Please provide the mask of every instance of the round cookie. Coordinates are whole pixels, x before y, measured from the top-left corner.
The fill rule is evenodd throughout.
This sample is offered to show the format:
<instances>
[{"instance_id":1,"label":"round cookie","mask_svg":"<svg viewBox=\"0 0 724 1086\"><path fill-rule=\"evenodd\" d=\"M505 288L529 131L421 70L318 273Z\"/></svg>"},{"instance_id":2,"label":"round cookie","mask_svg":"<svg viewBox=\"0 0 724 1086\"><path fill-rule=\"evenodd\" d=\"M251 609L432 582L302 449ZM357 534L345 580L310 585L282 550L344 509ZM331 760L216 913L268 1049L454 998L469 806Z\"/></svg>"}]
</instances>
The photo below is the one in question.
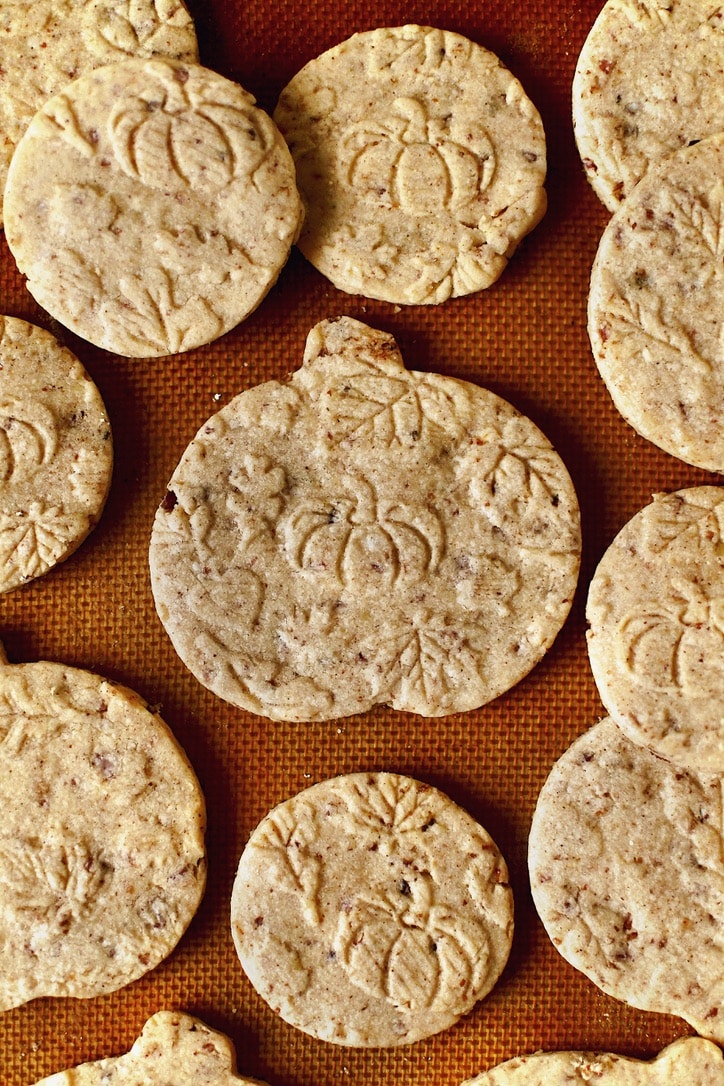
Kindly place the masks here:
<instances>
[{"instance_id":1,"label":"round cookie","mask_svg":"<svg viewBox=\"0 0 724 1086\"><path fill-rule=\"evenodd\" d=\"M646 746L676 764L703 772L724 773L724 497L724 487L703 486L657 495L622 528L601 559L590 584L587 605L589 659L598 690L608 712L632 740Z\"/></svg>"},{"instance_id":2,"label":"round cookie","mask_svg":"<svg viewBox=\"0 0 724 1086\"><path fill-rule=\"evenodd\" d=\"M540 793L532 821L529 840L529 870L533 900L546 931L560 954L606 993L638 1009L680 1016L704 1037L724 1042L724 1022L721 1012L724 995L724 948L720 937L724 920L724 843L722 839L722 779L704 778L676 767L629 740L609 717L578 738L556 763Z\"/></svg>"},{"instance_id":3,"label":"round cookie","mask_svg":"<svg viewBox=\"0 0 724 1086\"><path fill-rule=\"evenodd\" d=\"M117 1057L109 1057L53 1074L41 1080L36 1086L144 1086L218 1086L265 1086L259 1081L237 1075L235 1052L231 1041L224 1035L213 1030L197 1018L179 1012L159 1011L146 1021L141 1034L127 1053Z\"/></svg>"},{"instance_id":4,"label":"round cookie","mask_svg":"<svg viewBox=\"0 0 724 1086\"><path fill-rule=\"evenodd\" d=\"M540 1052L514 1058L466 1081L462 1086L571 1086L593 1082L598 1086L724 1086L724 1058L718 1046L702 1038L685 1037L667 1046L653 1060L643 1061L609 1053L578 1051Z\"/></svg>"},{"instance_id":5,"label":"round cookie","mask_svg":"<svg viewBox=\"0 0 724 1086\"><path fill-rule=\"evenodd\" d=\"M678 152L651 169L612 218L602 237L592 270L588 308L588 329L595 361L618 410L639 434L675 457L708 470L724 472L724 431L721 422L724 394L724 248L720 221L724 212L724 132Z\"/></svg>"},{"instance_id":6,"label":"round cookie","mask_svg":"<svg viewBox=\"0 0 724 1086\"><path fill-rule=\"evenodd\" d=\"M72 553L89 534L101 515L111 482L113 459L111 427L99 391L76 356L46 331L17 318L0 316L0 593L8 591L43 574Z\"/></svg>"},{"instance_id":7,"label":"round cookie","mask_svg":"<svg viewBox=\"0 0 724 1086\"><path fill-rule=\"evenodd\" d=\"M93 997L117 990L157 966L174 948L196 912L205 886L204 800L191 765L164 722L134 692L82 670L48 662L8 665L3 656L0 666L0 795L4 817L0 829L0 941L4 962L0 977L0 1010L7 1010L39 997Z\"/></svg>"},{"instance_id":8,"label":"round cookie","mask_svg":"<svg viewBox=\"0 0 724 1086\"><path fill-rule=\"evenodd\" d=\"M46 101L79 75L103 65L133 56L149 57L162 56L187 62L199 60L194 24L183 0L60 0L0 0L0 188L1 200L13 151L34 114Z\"/></svg>"},{"instance_id":9,"label":"round cookie","mask_svg":"<svg viewBox=\"0 0 724 1086\"><path fill-rule=\"evenodd\" d=\"M392 773L355 773L318 783L276 806L253 831L240 859L231 901L232 934L241 963L255 989L286 1022L319 1039L353 1047L385 1047L411 1043L450 1027L492 989L506 964L512 942L513 904L505 862L489 834L447 796L426 784Z\"/></svg>"},{"instance_id":10,"label":"round cookie","mask_svg":"<svg viewBox=\"0 0 724 1086\"><path fill-rule=\"evenodd\" d=\"M466 711L490 701L525 676L549 648L570 610L580 564L580 524L576 494L563 463L538 428L503 399L469 382L405 369L393 337L347 317L322 322L309 333L303 366L286 383L271 381L242 392L204 424L183 455L155 517L150 548L151 580L157 611L182 661L206 687L233 704L274 719L323 720L365 711L378 703L431 717Z\"/></svg>"},{"instance_id":11,"label":"round cookie","mask_svg":"<svg viewBox=\"0 0 724 1086\"><path fill-rule=\"evenodd\" d=\"M724 112L724 38L721 9L705 0L607 0L588 34L577 63L572 86L573 118L576 141L588 178L596 194L611 212L616 209L650 167L672 152L721 131Z\"/></svg>"},{"instance_id":12,"label":"round cookie","mask_svg":"<svg viewBox=\"0 0 724 1086\"><path fill-rule=\"evenodd\" d=\"M308 63L282 91L274 116L289 144L296 163L298 182L306 208L306 220L298 245L310 262L340 290L400 304L438 303L488 287L498 279L522 237L535 227L545 212L546 143L541 118L516 78L486 49L453 32L409 24L358 33Z\"/></svg>"},{"instance_id":13,"label":"round cookie","mask_svg":"<svg viewBox=\"0 0 724 1086\"><path fill-rule=\"evenodd\" d=\"M54 317L97 346L122 355L150 357L185 351L216 339L251 313L275 283L297 234L302 213L290 154L274 123L240 86L201 66L170 61L133 59L102 67L72 82L43 106L30 123L12 159L5 195L5 225L8 244L33 296Z\"/></svg>"}]
</instances>

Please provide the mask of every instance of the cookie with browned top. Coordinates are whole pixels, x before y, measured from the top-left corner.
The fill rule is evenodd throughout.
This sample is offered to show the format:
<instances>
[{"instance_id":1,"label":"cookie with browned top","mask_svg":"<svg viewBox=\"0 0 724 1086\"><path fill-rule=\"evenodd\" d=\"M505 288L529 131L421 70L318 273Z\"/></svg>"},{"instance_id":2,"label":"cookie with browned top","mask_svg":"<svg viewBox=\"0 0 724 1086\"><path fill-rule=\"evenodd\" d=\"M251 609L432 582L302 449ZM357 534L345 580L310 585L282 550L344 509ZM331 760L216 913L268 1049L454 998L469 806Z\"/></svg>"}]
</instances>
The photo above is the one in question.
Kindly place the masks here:
<instances>
[{"instance_id":1,"label":"cookie with browned top","mask_svg":"<svg viewBox=\"0 0 724 1086\"><path fill-rule=\"evenodd\" d=\"M322 1040L355 1047L386 1047L411 1043L450 1027L492 989L506 964L512 941L513 903L505 862L492 838L470 815L437 789L395 773L354 773L318 783L276 806L252 832L239 862L231 903L232 934L239 957L249 980L271 1007L293 1026Z\"/></svg>"}]
</instances>

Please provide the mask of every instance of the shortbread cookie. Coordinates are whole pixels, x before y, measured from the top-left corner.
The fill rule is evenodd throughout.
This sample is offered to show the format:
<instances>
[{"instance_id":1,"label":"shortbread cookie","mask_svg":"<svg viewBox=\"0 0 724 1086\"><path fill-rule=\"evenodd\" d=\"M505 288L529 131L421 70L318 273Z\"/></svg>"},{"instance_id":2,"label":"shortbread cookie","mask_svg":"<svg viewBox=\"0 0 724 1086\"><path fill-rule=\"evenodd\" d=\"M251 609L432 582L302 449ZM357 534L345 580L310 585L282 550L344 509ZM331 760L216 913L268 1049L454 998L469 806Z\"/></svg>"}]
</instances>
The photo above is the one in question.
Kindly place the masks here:
<instances>
[{"instance_id":1,"label":"shortbread cookie","mask_svg":"<svg viewBox=\"0 0 724 1086\"><path fill-rule=\"evenodd\" d=\"M103 65L132 56L162 56L189 62L199 60L194 24L183 0L23 0L0 0L0 200L13 151L34 113L51 97L79 75Z\"/></svg>"},{"instance_id":2,"label":"shortbread cookie","mask_svg":"<svg viewBox=\"0 0 724 1086\"><path fill-rule=\"evenodd\" d=\"M197 1018L177 1012L159 1011L146 1022L141 1034L128 1052L122 1056L106 1058L53 1074L41 1080L35 1086L167 1086L172 1083L176 1086L263 1086L261 1082L237 1075L234 1046L226 1036L213 1030Z\"/></svg>"},{"instance_id":3,"label":"shortbread cookie","mask_svg":"<svg viewBox=\"0 0 724 1086\"><path fill-rule=\"evenodd\" d=\"M129 356L155 356L188 350L218 337L249 315L277 279L297 234L302 212L290 154L273 121L240 86L199 65L161 60L133 60L102 67L72 82L43 106L30 123L12 159L5 196L6 238L31 293L42 306L73 331L106 350Z\"/></svg>"},{"instance_id":4,"label":"shortbread cookie","mask_svg":"<svg viewBox=\"0 0 724 1086\"><path fill-rule=\"evenodd\" d=\"M395 773L355 773L316 784L274 808L251 834L239 864L231 902L232 933L241 964L255 989L286 1022L322 1040L357 1047L384 1047L410 1043L443 1030L467 1012L494 987L506 963L512 942L513 904L505 861L487 831L438 789Z\"/></svg>"},{"instance_id":5,"label":"shortbread cookie","mask_svg":"<svg viewBox=\"0 0 724 1086\"><path fill-rule=\"evenodd\" d=\"M724 925L724 852L721 778L705 778L676 767L629 740L609 717L578 739L556 763L539 796L530 831L529 864L533 901L549 936L561 955L606 993L640 1009L678 1015L703 1036L724 1042L724 946L721 935Z\"/></svg>"},{"instance_id":6,"label":"shortbread cookie","mask_svg":"<svg viewBox=\"0 0 724 1086\"><path fill-rule=\"evenodd\" d=\"M651 1061L642 1061L608 1053L577 1051L541 1052L512 1059L486 1072L466 1081L462 1086L571 1086L595 1083L595 1086L724 1086L724 1061L721 1050L712 1042L699 1038L688 1037L673 1042Z\"/></svg>"},{"instance_id":7,"label":"shortbread cookie","mask_svg":"<svg viewBox=\"0 0 724 1086\"><path fill-rule=\"evenodd\" d=\"M150 551L152 586L158 613L182 660L204 685L232 704L275 719L322 720L362 712L379 703L432 717L482 706L525 676L549 648L569 611L580 564L580 530L577 500L564 464L535 425L498 396L473 384L435 374L406 371L393 337L347 317L318 324L308 336L304 365L285 383L272 381L243 392L205 423L182 457L155 518Z\"/></svg>"},{"instance_id":8,"label":"shortbread cookie","mask_svg":"<svg viewBox=\"0 0 724 1086\"><path fill-rule=\"evenodd\" d=\"M14 317L0 317L0 592L5 592L45 573L57 563L68 557L88 535L101 515L111 482L113 455L111 427L100 393L79 360L47 331Z\"/></svg>"},{"instance_id":9,"label":"shortbread cookie","mask_svg":"<svg viewBox=\"0 0 724 1086\"><path fill-rule=\"evenodd\" d=\"M573 120L577 145L592 188L609 210L614 211L653 164L680 148L722 130L724 114L724 19L720 5L704 0L606 0L582 48L572 84Z\"/></svg>"},{"instance_id":10,"label":"shortbread cookie","mask_svg":"<svg viewBox=\"0 0 724 1086\"><path fill-rule=\"evenodd\" d=\"M590 584L587 607L589 657L598 690L609 713L631 738L679 765L717 774L724 773L724 487L702 486L659 495L624 526L601 559Z\"/></svg>"},{"instance_id":11,"label":"shortbread cookie","mask_svg":"<svg viewBox=\"0 0 724 1086\"><path fill-rule=\"evenodd\" d=\"M608 225L602 237L592 271L588 315L589 333L595 361L617 408L638 433L673 456L708 470L724 472L724 428L721 423L724 396L724 133L678 152L649 171Z\"/></svg>"},{"instance_id":12,"label":"shortbread cookie","mask_svg":"<svg viewBox=\"0 0 724 1086\"><path fill-rule=\"evenodd\" d=\"M85 671L49 662L12 665L0 663L0 800L3 812L0 836L0 941L3 965L0 974L0 1010L7 1010L41 996L91 997L117 990L158 965L175 947L198 907L205 884L204 801L193 770L165 723L132 691Z\"/></svg>"},{"instance_id":13,"label":"shortbread cookie","mask_svg":"<svg viewBox=\"0 0 724 1086\"><path fill-rule=\"evenodd\" d=\"M290 146L308 216L298 245L313 265L343 291L402 304L436 303L488 287L498 279L522 237L537 224L545 212L546 143L540 116L518 81L491 52L460 35L424 26L409 25L359 33L306 64L283 91L274 115Z\"/></svg>"}]
</instances>

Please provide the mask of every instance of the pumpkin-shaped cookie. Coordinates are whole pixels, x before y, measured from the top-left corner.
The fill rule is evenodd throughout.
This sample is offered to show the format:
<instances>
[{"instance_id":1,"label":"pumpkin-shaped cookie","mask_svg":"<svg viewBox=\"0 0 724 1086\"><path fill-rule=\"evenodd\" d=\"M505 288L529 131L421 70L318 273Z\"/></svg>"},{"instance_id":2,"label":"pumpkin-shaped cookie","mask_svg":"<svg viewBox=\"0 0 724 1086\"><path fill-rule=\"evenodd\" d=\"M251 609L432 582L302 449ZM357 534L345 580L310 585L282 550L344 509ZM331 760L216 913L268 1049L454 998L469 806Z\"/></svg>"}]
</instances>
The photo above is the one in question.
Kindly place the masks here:
<instances>
[{"instance_id":1,"label":"pumpkin-shaped cookie","mask_svg":"<svg viewBox=\"0 0 724 1086\"><path fill-rule=\"evenodd\" d=\"M507 402L483 388L445 376L405 370L393 337L349 318L322 322L309 334L304 365L286 382L270 381L241 393L204 424L182 457L155 517L150 548L152 586L158 613L181 659L204 685L233 704L274 719L321 720L353 714L383 704L433 717L480 707L522 679L548 650L569 612L579 568L580 530L577 498L564 464L539 429Z\"/></svg>"}]
</instances>

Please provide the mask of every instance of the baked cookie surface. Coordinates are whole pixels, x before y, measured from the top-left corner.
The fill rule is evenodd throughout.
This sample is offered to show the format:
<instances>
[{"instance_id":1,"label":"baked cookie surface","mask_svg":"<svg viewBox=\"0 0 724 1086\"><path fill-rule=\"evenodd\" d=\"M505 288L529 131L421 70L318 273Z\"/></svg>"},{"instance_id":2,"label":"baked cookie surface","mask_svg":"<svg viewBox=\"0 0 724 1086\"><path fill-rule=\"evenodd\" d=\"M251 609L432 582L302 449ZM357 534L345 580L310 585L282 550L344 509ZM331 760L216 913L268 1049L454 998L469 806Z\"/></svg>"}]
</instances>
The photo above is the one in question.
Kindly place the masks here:
<instances>
[{"instance_id":1,"label":"baked cookie surface","mask_svg":"<svg viewBox=\"0 0 724 1086\"><path fill-rule=\"evenodd\" d=\"M154 968L173 950L197 910L205 885L205 804L193 770L165 723L134 692L86 671L48 662L13 664L0 663L0 795L4 814L0 831L0 941L4 960L0 978L0 1010L7 1010L42 996L87 998L114 991Z\"/></svg>"},{"instance_id":2,"label":"baked cookie surface","mask_svg":"<svg viewBox=\"0 0 724 1086\"><path fill-rule=\"evenodd\" d=\"M609 210L614 211L651 166L680 148L721 131L724 112L724 32L721 8L704 0L606 0L582 47L573 80L573 120L577 145L593 190Z\"/></svg>"},{"instance_id":3,"label":"baked cookie surface","mask_svg":"<svg viewBox=\"0 0 724 1086\"><path fill-rule=\"evenodd\" d=\"M232 933L239 958L251 983L276 1012L293 1026L320 1039L353 1047L384 1047L408 1044L449 1027L492 989L506 964L512 940L513 904L505 862L488 832L444 794L421 782L393 773L356 773L321 782L276 806L252 833L240 859L231 902Z\"/></svg>"},{"instance_id":4,"label":"baked cookie surface","mask_svg":"<svg viewBox=\"0 0 724 1086\"><path fill-rule=\"evenodd\" d=\"M546 143L540 116L518 81L490 51L457 34L425 26L410 25L358 33L308 63L282 91L274 116L289 144L296 163L298 183L307 209L299 246L312 265L345 292L402 304L434 304L488 287L499 277L520 240L537 224L545 212Z\"/></svg>"},{"instance_id":5,"label":"baked cookie surface","mask_svg":"<svg viewBox=\"0 0 724 1086\"><path fill-rule=\"evenodd\" d=\"M323 720L361 712L381 703L427 716L440 716L481 706L523 678L551 646L570 609L580 562L580 525L577 498L563 462L537 427L507 402L469 382L405 370L393 337L350 318L322 322L309 333L303 366L286 383L268 382L241 393L203 426L182 457L154 520L149 557L156 610L183 662L204 685L232 704L275 719Z\"/></svg>"},{"instance_id":6,"label":"baked cookie surface","mask_svg":"<svg viewBox=\"0 0 724 1086\"><path fill-rule=\"evenodd\" d=\"M680 1016L704 1037L721 1043L724 1038L721 1010L724 987L724 949L721 938L724 915L724 879L721 778L701 777L673 765L630 741L608 717L577 739L555 764L539 795L529 835L529 870L533 900L544 927L560 954L606 993L636 1008Z\"/></svg>"},{"instance_id":7,"label":"baked cookie surface","mask_svg":"<svg viewBox=\"0 0 724 1086\"><path fill-rule=\"evenodd\" d=\"M148 57L159 56L189 62L199 60L194 22L183 0L31 0L19 3L15 0L0 0L0 188L0 199L5 186L8 168L14 149L35 112L52 96L84 72L132 56Z\"/></svg>"},{"instance_id":8,"label":"baked cookie surface","mask_svg":"<svg viewBox=\"0 0 724 1086\"><path fill-rule=\"evenodd\" d=\"M724 472L724 433L721 423L724 389L724 132L680 151L650 169L605 229L592 269L588 307L588 329L595 362L618 410L639 434L675 457L707 470Z\"/></svg>"},{"instance_id":9,"label":"baked cookie surface","mask_svg":"<svg viewBox=\"0 0 724 1086\"><path fill-rule=\"evenodd\" d=\"M95 526L102 512L111 483L113 463L113 443L110 423L100 393L79 360L50 333L19 318L0 316L0 592L8 591L43 574L73 553Z\"/></svg>"},{"instance_id":10,"label":"baked cookie surface","mask_svg":"<svg viewBox=\"0 0 724 1086\"><path fill-rule=\"evenodd\" d=\"M133 357L151 357L186 351L216 339L251 313L276 281L295 239L302 215L291 156L274 123L239 85L200 65L161 60L131 60L104 66L74 81L43 105L26 130L12 160L5 197L5 236L31 293L46 310L80 336L109 351Z\"/></svg>"},{"instance_id":11,"label":"baked cookie surface","mask_svg":"<svg viewBox=\"0 0 724 1086\"><path fill-rule=\"evenodd\" d=\"M722 1086L724 1082L724 1059L718 1046L701 1038L684 1038L671 1043L653 1060L643 1061L608 1053L575 1051L541 1052L512 1059L465 1082L462 1086L567 1086L594 1082L598 1086Z\"/></svg>"},{"instance_id":12,"label":"baked cookie surface","mask_svg":"<svg viewBox=\"0 0 724 1086\"><path fill-rule=\"evenodd\" d=\"M41 1080L35 1086L167 1086L172 1083L176 1086L265 1086L258 1081L237 1075L235 1052L230 1040L195 1017L177 1012L159 1011L146 1021L141 1034L127 1053L117 1057L109 1057L55 1073Z\"/></svg>"},{"instance_id":13,"label":"baked cookie surface","mask_svg":"<svg viewBox=\"0 0 724 1086\"><path fill-rule=\"evenodd\" d=\"M590 583L587 605L589 659L601 699L612 717L634 742L641 743L674 763L705 772L724 774L724 487L701 486L658 496L623 527L602 557Z\"/></svg>"}]
</instances>

